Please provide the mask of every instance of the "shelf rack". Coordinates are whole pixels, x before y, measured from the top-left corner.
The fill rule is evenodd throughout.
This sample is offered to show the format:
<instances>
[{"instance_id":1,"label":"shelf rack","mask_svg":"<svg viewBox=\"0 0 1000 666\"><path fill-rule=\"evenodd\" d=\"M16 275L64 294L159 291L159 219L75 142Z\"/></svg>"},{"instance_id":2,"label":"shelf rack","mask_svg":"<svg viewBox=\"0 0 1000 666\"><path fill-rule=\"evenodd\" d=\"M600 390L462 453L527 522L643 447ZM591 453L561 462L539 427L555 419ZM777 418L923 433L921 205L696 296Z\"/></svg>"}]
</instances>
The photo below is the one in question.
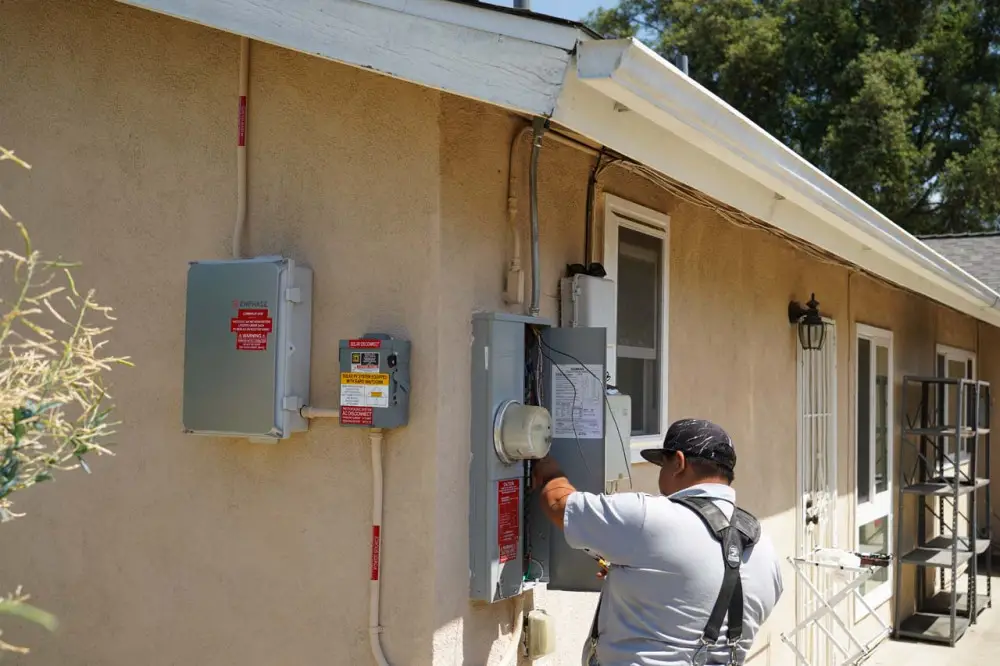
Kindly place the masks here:
<instances>
[{"instance_id":1,"label":"shelf rack","mask_svg":"<svg viewBox=\"0 0 1000 666\"><path fill-rule=\"evenodd\" d=\"M991 562L985 559L986 588L979 591L980 556L990 550L992 535L989 518L990 496L990 386L988 382L956 378L907 376L903 378L902 414L908 418L907 400L919 392L917 423L903 424L903 441L917 455L912 468L901 473L896 531L896 544L903 544L905 520L904 500L908 497L916 498L916 547L898 556L895 584L896 612L892 638L955 645L983 611L992 605ZM911 568L916 568L916 613L902 618L901 597L903 574ZM934 592L927 571L936 569L939 573L938 591ZM979 511L985 507L987 519L981 529ZM966 593L959 592L959 581L966 577ZM968 501L967 515L961 511L961 499ZM933 536L928 532L931 527L938 528Z\"/></svg>"}]
</instances>

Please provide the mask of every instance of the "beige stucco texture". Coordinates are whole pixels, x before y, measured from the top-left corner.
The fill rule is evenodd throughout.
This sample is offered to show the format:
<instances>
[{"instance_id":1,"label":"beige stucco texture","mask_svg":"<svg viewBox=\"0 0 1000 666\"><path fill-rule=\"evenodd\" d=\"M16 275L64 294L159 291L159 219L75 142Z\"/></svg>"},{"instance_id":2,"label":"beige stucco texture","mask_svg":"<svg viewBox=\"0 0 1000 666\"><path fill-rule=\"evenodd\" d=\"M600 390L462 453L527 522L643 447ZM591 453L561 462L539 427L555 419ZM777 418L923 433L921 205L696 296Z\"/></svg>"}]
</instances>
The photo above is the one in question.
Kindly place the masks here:
<instances>
[{"instance_id":1,"label":"beige stucco texture","mask_svg":"<svg viewBox=\"0 0 1000 666\"><path fill-rule=\"evenodd\" d=\"M237 37L103 0L0 0L0 141L34 165L30 173L3 166L1 202L29 226L38 250L83 262L76 279L117 310L113 352L131 355L137 367L111 376L120 419L117 456L17 498L28 517L2 527L4 586L23 583L39 604L57 613L63 624L52 637L19 627L8 636L33 645L34 655L11 663L130 665L369 664L368 587L372 479L365 433L324 422L274 447L180 433L186 262L229 256L236 203ZM468 602L467 528L471 313L503 309L503 277L512 242L506 220L508 157L510 139L525 122L499 109L256 42L251 53L249 108L249 215L245 248L251 254L284 254L315 269L311 404L337 406L337 341L375 330L413 340L411 423L386 434L382 638L390 664L411 666L496 664L511 629L512 603L476 607ZM789 300L816 297L837 326L838 521L840 542L853 544L853 321L889 328L894 332L897 404L902 374L933 372L935 342L974 350L998 333L940 306L817 259L762 230L738 227L623 171L609 169L601 190L670 215L669 417L702 416L722 422L739 446L738 491L742 505L762 518L781 554L796 551L796 338L785 314ZM568 263L583 261L587 181L593 156L547 140L539 161L543 316L556 315L558 279ZM531 600L554 615L562 631L552 665L578 663L579 643L589 624L594 596L547 592ZM794 581L787 569L785 598L755 647L754 663L792 663L777 633L794 625ZM527 149L517 206L527 266ZM655 469L638 464L633 471L642 489L655 489ZM982 378L1000 377L1000 359L983 353ZM0 230L2 243L13 242L9 226Z\"/></svg>"}]
</instances>

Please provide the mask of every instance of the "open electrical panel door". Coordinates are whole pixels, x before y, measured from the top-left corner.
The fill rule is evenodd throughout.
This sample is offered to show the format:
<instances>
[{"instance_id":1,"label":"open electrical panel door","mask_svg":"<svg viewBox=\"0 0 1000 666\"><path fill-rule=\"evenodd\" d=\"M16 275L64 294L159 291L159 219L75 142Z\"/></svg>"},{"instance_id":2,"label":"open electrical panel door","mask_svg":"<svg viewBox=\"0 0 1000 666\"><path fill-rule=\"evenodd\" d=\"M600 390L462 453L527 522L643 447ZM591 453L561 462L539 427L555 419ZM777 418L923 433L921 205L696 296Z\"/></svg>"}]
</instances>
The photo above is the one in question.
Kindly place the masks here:
<instances>
[{"instance_id":1,"label":"open electrical panel door","mask_svg":"<svg viewBox=\"0 0 1000 666\"><path fill-rule=\"evenodd\" d=\"M618 458L608 444L606 416L606 328L547 328L540 332L539 352L543 359L541 367L541 404L552 414L552 442L549 455L554 458L577 490L594 493L605 493L607 479ZM583 551L570 548L563 535L542 513L536 492L531 494L528 508L530 558L540 565L542 579L550 589L566 591L599 591L602 583L597 577L598 564L594 557Z\"/></svg>"}]
</instances>

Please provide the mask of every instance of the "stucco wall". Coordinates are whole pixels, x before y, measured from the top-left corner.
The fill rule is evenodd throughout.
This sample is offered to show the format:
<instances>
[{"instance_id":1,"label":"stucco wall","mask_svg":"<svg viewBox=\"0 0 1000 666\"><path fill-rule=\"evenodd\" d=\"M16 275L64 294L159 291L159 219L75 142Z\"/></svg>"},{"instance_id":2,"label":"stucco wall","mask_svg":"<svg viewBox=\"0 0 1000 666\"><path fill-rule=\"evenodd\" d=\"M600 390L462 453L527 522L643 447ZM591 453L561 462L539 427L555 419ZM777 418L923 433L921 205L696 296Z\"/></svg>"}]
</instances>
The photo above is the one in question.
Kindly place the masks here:
<instances>
[{"instance_id":1,"label":"stucco wall","mask_svg":"<svg viewBox=\"0 0 1000 666\"><path fill-rule=\"evenodd\" d=\"M100 0L4 0L0 52L5 82L0 104L0 139L36 166L31 173L1 172L3 204L29 222L38 248L85 262L77 277L118 309L115 351L132 355L138 367L112 377L123 426L118 458L97 463L94 476L75 475L18 499L31 516L5 527L4 576L22 582L64 621L58 635L18 634L37 647L33 663L167 664L368 663L367 586L371 486L367 444L362 434L326 422L274 448L180 435L184 275L188 260L227 256L235 210L236 37ZM505 214L509 141L524 120L487 106L262 44L253 44L249 114L250 195L247 252L287 254L315 268L312 403L335 406L337 340L376 329L408 337L414 346L411 424L386 436L382 641L392 664L494 664L511 629L512 603L478 608L467 601L469 319L476 309L504 309L500 291L510 243ZM815 294L838 327L838 506L841 543L853 546L853 320L894 330L897 403L902 374L933 372L935 342L975 349L976 325L968 318L809 256L762 231L740 228L613 168L602 181L603 190L670 215L670 418L700 415L723 422L741 448L736 485L742 505L759 515L782 554L795 551L796 345L786 303ZM557 283L566 264L583 260L585 194L592 156L546 141L540 163L543 315L555 316ZM549 665L575 664L595 600L593 595L548 593L532 599L558 619L560 652ZM786 597L756 644L754 663L790 663L791 655L776 634L794 625L794 581L786 569ZM655 470L643 464L633 469L640 488L655 489ZM526 229L527 177L522 181L520 229ZM980 363L984 379L1000 373L994 358Z\"/></svg>"}]
</instances>

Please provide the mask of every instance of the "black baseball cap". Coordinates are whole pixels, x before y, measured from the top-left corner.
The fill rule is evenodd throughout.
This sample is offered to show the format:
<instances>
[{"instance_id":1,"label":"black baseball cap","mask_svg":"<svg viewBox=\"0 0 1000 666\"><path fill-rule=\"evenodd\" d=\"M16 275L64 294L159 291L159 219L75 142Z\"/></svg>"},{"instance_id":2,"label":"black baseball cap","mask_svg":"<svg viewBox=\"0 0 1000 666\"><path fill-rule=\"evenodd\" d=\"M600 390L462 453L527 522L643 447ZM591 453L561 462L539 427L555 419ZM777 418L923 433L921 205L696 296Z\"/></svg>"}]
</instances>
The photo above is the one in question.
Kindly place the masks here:
<instances>
[{"instance_id":1,"label":"black baseball cap","mask_svg":"<svg viewBox=\"0 0 1000 666\"><path fill-rule=\"evenodd\" d=\"M725 430L713 422L702 419L683 419L673 423L667 431L662 448L642 450L640 453L645 460L661 467L667 453L683 452L687 458L699 458L714 462L733 472L736 462L736 456L733 442Z\"/></svg>"}]
</instances>

